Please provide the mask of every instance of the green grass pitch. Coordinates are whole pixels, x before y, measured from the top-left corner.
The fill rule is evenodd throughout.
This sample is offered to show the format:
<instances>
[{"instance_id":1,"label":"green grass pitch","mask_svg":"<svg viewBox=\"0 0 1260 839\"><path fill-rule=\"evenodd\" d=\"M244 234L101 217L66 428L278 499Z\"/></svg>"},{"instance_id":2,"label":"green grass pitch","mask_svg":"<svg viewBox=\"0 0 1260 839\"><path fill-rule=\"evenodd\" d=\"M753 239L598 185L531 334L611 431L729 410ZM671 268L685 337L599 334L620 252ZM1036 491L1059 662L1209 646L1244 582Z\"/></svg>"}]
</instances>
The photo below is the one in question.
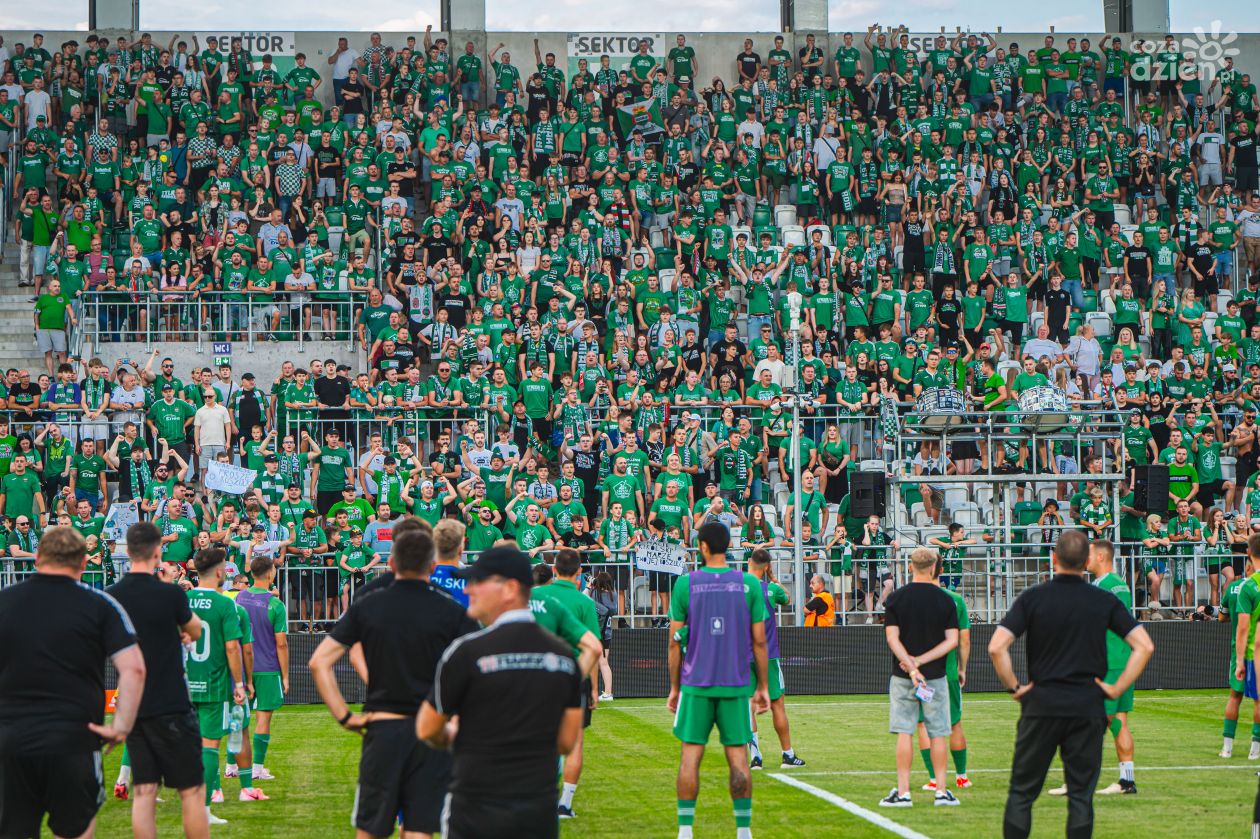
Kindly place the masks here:
<instances>
[{"instance_id":1,"label":"green grass pitch","mask_svg":"<svg viewBox=\"0 0 1260 839\"><path fill-rule=\"evenodd\" d=\"M886 810L876 804L894 783L893 737L887 733L887 704L878 696L788 698L795 749L809 764L798 770L778 770L777 743L768 715L759 718L768 769L754 774L753 834L765 837L809 836L886 837L897 835L815 795L775 780L775 775L788 775L932 839L967 839L999 836L1018 707L1006 695L966 695L963 717L969 740L969 774L975 786L957 793L963 804L957 808L933 808L929 793L918 791L927 776L916 753L913 777L914 808ZM1136 774L1139 796L1096 797L1096 838L1126 839L1165 829L1181 831L1197 825L1222 837L1248 835L1260 761L1247 761L1249 725L1244 717L1232 760L1219 759L1224 691L1139 692L1132 723L1136 741ZM588 732L585 772L574 804L578 819L563 823L563 837L671 837L675 835L674 786L678 747L670 732L672 719L661 700L620 700L601 705ZM338 729L321 706L291 706L277 714L267 763L278 779L260 785L272 800L240 803L236 779L223 780L227 802L213 809L230 824L212 829L213 836L304 837L349 836L359 739ZM734 833L723 758L715 738L703 764L695 836L728 837ZM1042 796L1035 810L1034 837L1062 837L1066 801ZM100 812L98 836L129 836L129 806L110 798ZM159 836L178 836L178 796L165 790L159 808ZM1102 786L1119 777L1109 735L1104 750ZM107 792L117 775L118 751L106 758ZM1052 769L1048 785L1060 784L1061 774Z\"/></svg>"}]
</instances>

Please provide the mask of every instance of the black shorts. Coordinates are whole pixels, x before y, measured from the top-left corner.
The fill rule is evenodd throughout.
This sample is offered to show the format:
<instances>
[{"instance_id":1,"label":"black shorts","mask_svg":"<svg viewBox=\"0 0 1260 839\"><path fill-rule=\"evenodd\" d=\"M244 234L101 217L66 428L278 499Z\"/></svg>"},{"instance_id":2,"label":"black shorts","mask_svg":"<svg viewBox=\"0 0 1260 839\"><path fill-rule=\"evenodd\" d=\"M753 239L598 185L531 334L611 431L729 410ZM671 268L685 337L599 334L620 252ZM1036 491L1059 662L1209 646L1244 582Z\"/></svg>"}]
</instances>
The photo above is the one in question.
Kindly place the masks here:
<instances>
[{"instance_id":1,"label":"black shorts","mask_svg":"<svg viewBox=\"0 0 1260 839\"><path fill-rule=\"evenodd\" d=\"M592 709L590 701L592 686L590 679L583 679L581 686L581 707L583 711L583 728L589 728L592 720Z\"/></svg>"},{"instance_id":2,"label":"black shorts","mask_svg":"<svg viewBox=\"0 0 1260 839\"><path fill-rule=\"evenodd\" d=\"M1196 498L1203 507L1205 512L1215 504L1217 500L1223 498L1223 479L1217 479L1217 480L1201 484L1198 492Z\"/></svg>"},{"instance_id":3,"label":"black shorts","mask_svg":"<svg viewBox=\"0 0 1260 839\"><path fill-rule=\"evenodd\" d=\"M179 790L197 787L203 783L201 760L201 738L198 718L190 707L187 711L137 720L127 740L127 747L131 763L133 782L137 784L159 784Z\"/></svg>"},{"instance_id":4,"label":"black shorts","mask_svg":"<svg viewBox=\"0 0 1260 839\"><path fill-rule=\"evenodd\" d=\"M413 719L375 721L366 729L362 746L353 820L355 827L376 836L392 836L400 812L404 830L434 834L440 827L444 800L450 780L451 758L449 753L431 749L415 738L415 723Z\"/></svg>"},{"instance_id":5,"label":"black shorts","mask_svg":"<svg viewBox=\"0 0 1260 839\"><path fill-rule=\"evenodd\" d=\"M327 516L332 506L342 500L342 489L335 490L317 490L315 507L321 516Z\"/></svg>"},{"instance_id":6,"label":"black shorts","mask_svg":"<svg viewBox=\"0 0 1260 839\"><path fill-rule=\"evenodd\" d=\"M326 579L325 569L319 568L302 567L287 569L289 598L293 603L322 601L326 596L325 578Z\"/></svg>"},{"instance_id":7,"label":"black shorts","mask_svg":"<svg viewBox=\"0 0 1260 839\"><path fill-rule=\"evenodd\" d=\"M556 839L559 835L559 824L556 814L558 798L555 794L524 799L491 798L487 796L460 796L453 794L447 796L442 818L442 839Z\"/></svg>"},{"instance_id":8,"label":"black shorts","mask_svg":"<svg viewBox=\"0 0 1260 839\"><path fill-rule=\"evenodd\" d=\"M61 837L79 836L88 830L105 799L100 751L83 751L67 754L10 756L0 757L0 837L38 837L46 814L49 831Z\"/></svg>"},{"instance_id":9,"label":"black shorts","mask_svg":"<svg viewBox=\"0 0 1260 839\"><path fill-rule=\"evenodd\" d=\"M678 576L661 571L649 571L648 574L652 592L670 594L672 591Z\"/></svg>"},{"instance_id":10,"label":"black shorts","mask_svg":"<svg viewBox=\"0 0 1260 839\"><path fill-rule=\"evenodd\" d=\"M1201 298L1211 295L1215 295L1219 293L1219 286L1218 279L1214 273L1193 280L1193 286L1197 297Z\"/></svg>"}]
</instances>

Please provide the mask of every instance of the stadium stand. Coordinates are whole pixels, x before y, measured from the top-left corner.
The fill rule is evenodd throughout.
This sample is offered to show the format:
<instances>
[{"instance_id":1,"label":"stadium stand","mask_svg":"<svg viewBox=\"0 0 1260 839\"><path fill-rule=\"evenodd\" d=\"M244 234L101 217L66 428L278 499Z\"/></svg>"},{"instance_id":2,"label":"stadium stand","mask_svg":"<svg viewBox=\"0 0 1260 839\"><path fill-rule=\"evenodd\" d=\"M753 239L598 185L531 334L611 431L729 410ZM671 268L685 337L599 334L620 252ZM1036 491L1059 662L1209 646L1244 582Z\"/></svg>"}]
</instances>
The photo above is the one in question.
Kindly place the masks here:
<instances>
[{"instance_id":1,"label":"stadium stand","mask_svg":"<svg viewBox=\"0 0 1260 839\"><path fill-rule=\"evenodd\" d=\"M1260 216L1256 85L1229 59L1209 77L1176 43L1058 38L1007 44L966 32L913 47L902 30L869 31L863 44L795 56L769 35L704 75L687 41L573 71L535 48L534 62L433 37L373 36L320 62L251 54L240 43L96 37L0 45L0 158L3 164L5 426L0 431L6 584L28 574L39 529L62 520L95 537L90 580L104 586L121 570L116 538L129 520L153 518L171 538L166 556L182 569L195 549L222 543L239 570L258 552L279 557L291 618L310 629L334 618L389 545L390 522L402 515L466 520L472 554L506 535L543 562L562 544L588 551L588 572L611 574L621 615L634 626L663 622L673 573L694 561L694 530L711 519L731 527L739 559L758 546L773 549L778 578L804 592L802 574L822 573L837 602L837 623L874 622L910 547L941 548L947 580L988 620L1048 571L1047 546L1064 526L1115 539L1143 615L1186 618L1241 570L1241 546L1260 519L1255 412L1260 398Z\"/></svg>"}]
</instances>

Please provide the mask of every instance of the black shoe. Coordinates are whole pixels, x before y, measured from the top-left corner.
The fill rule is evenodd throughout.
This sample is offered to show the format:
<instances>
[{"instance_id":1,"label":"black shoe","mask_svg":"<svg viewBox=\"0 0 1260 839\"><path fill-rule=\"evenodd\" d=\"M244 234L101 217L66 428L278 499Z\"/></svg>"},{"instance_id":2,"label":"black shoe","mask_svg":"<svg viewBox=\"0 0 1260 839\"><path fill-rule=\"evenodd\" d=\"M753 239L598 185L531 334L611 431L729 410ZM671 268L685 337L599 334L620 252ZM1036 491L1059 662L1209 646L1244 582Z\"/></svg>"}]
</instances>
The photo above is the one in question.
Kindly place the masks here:
<instances>
[{"instance_id":1,"label":"black shoe","mask_svg":"<svg viewBox=\"0 0 1260 839\"><path fill-rule=\"evenodd\" d=\"M576 813L569 807L560 804L557 808L557 817L560 819L572 819L576 818Z\"/></svg>"},{"instance_id":2,"label":"black shoe","mask_svg":"<svg viewBox=\"0 0 1260 839\"><path fill-rule=\"evenodd\" d=\"M750 766L750 770L759 770L763 768L763 762L761 756L755 756L751 759Z\"/></svg>"},{"instance_id":3,"label":"black shoe","mask_svg":"<svg viewBox=\"0 0 1260 839\"><path fill-rule=\"evenodd\" d=\"M1127 781L1122 779L1119 783L1120 783L1122 790L1121 794L1126 795L1136 795L1138 792L1135 781Z\"/></svg>"},{"instance_id":4,"label":"black shoe","mask_svg":"<svg viewBox=\"0 0 1260 839\"><path fill-rule=\"evenodd\" d=\"M781 768L801 767L806 765L805 761L794 754L790 756L786 753L782 753Z\"/></svg>"},{"instance_id":5,"label":"black shoe","mask_svg":"<svg viewBox=\"0 0 1260 839\"><path fill-rule=\"evenodd\" d=\"M935 795L934 806L957 806L960 804L959 800L955 797L951 791L947 790L938 790Z\"/></svg>"},{"instance_id":6,"label":"black shoe","mask_svg":"<svg viewBox=\"0 0 1260 839\"><path fill-rule=\"evenodd\" d=\"M913 806L912 801L909 795L901 795L897 789L893 788L887 796L879 801L879 806L884 807L890 807L905 808Z\"/></svg>"}]
</instances>

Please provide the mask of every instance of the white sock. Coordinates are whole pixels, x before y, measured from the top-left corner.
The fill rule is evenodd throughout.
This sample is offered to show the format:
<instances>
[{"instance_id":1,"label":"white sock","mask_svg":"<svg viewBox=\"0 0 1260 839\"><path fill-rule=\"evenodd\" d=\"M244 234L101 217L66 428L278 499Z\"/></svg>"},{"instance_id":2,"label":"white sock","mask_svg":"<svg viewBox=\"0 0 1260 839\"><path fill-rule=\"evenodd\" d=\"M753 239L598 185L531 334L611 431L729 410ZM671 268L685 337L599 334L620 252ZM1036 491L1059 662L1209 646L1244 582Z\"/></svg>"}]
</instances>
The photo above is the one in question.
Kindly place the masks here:
<instances>
[{"instance_id":1,"label":"white sock","mask_svg":"<svg viewBox=\"0 0 1260 839\"><path fill-rule=\"evenodd\" d=\"M1121 761L1119 764L1121 780L1128 781L1134 781L1134 761Z\"/></svg>"},{"instance_id":2,"label":"white sock","mask_svg":"<svg viewBox=\"0 0 1260 839\"><path fill-rule=\"evenodd\" d=\"M737 827L737 839L752 839L751 827Z\"/></svg>"},{"instance_id":3,"label":"white sock","mask_svg":"<svg viewBox=\"0 0 1260 839\"><path fill-rule=\"evenodd\" d=\"M750 745L753 758L761 758L762 754L759 745L759 739L758 734L754 731Z\"/></svg>"},{"instance_id":4,"label":"white sock","mask_svg":"<svg viewBox=\"0 0 1260 839\"><path fill-rule=\"evenodd\" d=\"M118 784L129 784L131 777L131 767L127 765L120 766L118 778L116 782Z\"/></svg>"},{"instance_id":5,"label":"white sock","mask_svg":"<svg viewBox=\"0 0 1260 839\"><path fill-rule=\"evenodd\" d=\"M577 784L563 783L562 794L560 798L559 805L563 807L571 807L574 796L577 788Z\"/></svg>"},{"instance_id":6,"label":"white sock","mask_svg":"<svg viewBox=\"0 0 1260 839\"><path fill-rule=\"evenodd\" d=\"M1232 751L1233 744L1235 739L1231 737L1224 737L1223 749Z\"/></svg>"},{"instance_id":7,"label":"white sock","mask_svg":"<svg viewBox=\"0 0 1260 839\"><path fill-rule=\"evenodd\" d=\"M691 825L686 825L684 826L678 826L677 839L692 839L693 835L693 829Z\"/></svg>"}]
</instances>

